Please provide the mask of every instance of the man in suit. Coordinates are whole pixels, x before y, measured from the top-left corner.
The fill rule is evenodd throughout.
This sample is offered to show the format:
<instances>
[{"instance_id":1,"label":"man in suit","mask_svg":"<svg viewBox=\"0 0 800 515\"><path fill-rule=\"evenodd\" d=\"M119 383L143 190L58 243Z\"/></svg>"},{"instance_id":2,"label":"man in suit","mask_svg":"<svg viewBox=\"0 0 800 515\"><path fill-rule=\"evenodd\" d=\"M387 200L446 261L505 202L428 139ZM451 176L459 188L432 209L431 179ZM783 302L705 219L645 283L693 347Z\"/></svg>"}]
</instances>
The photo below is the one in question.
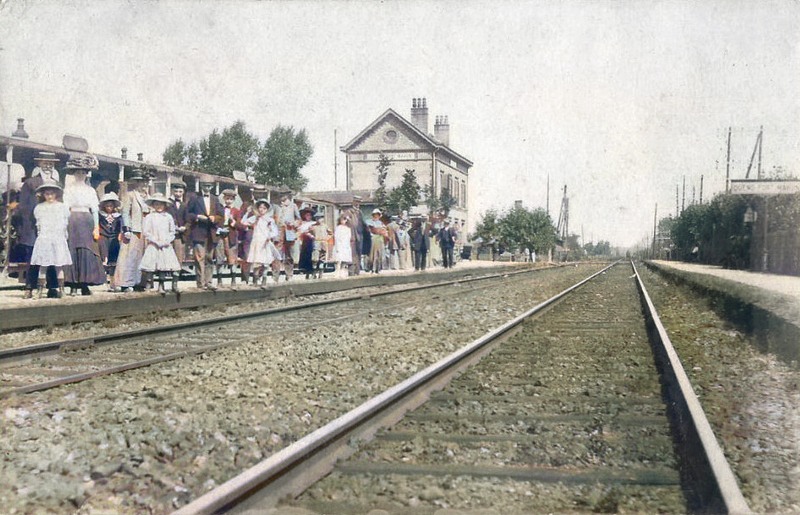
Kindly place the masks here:
<instances>
[{"instance_id":1,"label":"man in suit","mask_svg":"<svg viewBox=\"0 0 800 515\"><path fill-rule=\"evenodd\" d=\"M445 218L443 227L438 232L437 237L442 253L442 262L444 268L451 268L453 265L455 240L455 234L453 230L450 226L450 220Z\"/></svg>"},{"instance_id":2,"label":"man in suit","mask_svg":"<svg viewBox=\"0 0 800 515\"><path fill-rule=\"evenodd\" d=\"M171 182L171 193L169 199L168 212L174 219L176 230L176 236L173 242L173 248L180 263L183 263L186 257L185 243L186 233L186 209L187 205L185 198L186 184L180 181Z\"/></svg>"},{"instance_id":3,"label":"man in suit","mask_svg":"<svg viewBox=\"0 0 800 515\"><path fill-rule=\"evenodd\" d=\"M195 267L197 288L217 290L212 281L214 251L217 240L217 228L223 221L223 208L216 196L212 194L214 185L212 177L204 176L200 182L201 194L192 199L188 204L186 210L186 219L191 225L188 238L192 245Z\"/></svg>"},{"instance_id":4,"label":"man in suit","mask_svg":"<svg viewBox=\"0 0 800 515\"><path fill-rule=\"evenodd\" d=\"M342 213L347 216L348 221L347 224L351 230L351 241L352 263L349 271L349 275L359 275L361 268L361 257L363 249L364 236L367 231L365 231L365 223L361 209L361 197L357 195L353 195L352 200L352 206Z\"/></svg>"},{"instance_id":5,"label":"man in suit","mask_svg":"<svg viewBox=\"0 0 800 515\"><path fill-rule=\"evenodd\" d=\"M415 221L412 228L409 232L413 254L415 271L424 271L426 267L428 250L430 245L429 240L430 224L428 223L426 215L422 215L421 219Z\"/></svg>"}]
</instances>

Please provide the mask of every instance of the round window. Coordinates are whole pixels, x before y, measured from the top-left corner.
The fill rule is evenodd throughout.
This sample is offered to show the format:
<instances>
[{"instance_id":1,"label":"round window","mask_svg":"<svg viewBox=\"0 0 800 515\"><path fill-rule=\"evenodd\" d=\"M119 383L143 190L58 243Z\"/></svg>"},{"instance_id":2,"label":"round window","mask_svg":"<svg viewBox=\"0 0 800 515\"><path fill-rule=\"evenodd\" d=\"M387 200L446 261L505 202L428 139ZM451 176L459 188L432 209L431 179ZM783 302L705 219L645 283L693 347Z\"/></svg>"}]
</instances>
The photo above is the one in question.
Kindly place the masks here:
<instances>
[{"instance_id":1,"label":"round window","mask_svg":"<svg viewBox=\"0 0 800 515\"><path fill-rule=\"evenodd\" d=\"M394 143L396 142L398 138L398 134L396 130L390 129L385 132L384 136L384 140L388 143Z\"/></svg>"}]
</instances>

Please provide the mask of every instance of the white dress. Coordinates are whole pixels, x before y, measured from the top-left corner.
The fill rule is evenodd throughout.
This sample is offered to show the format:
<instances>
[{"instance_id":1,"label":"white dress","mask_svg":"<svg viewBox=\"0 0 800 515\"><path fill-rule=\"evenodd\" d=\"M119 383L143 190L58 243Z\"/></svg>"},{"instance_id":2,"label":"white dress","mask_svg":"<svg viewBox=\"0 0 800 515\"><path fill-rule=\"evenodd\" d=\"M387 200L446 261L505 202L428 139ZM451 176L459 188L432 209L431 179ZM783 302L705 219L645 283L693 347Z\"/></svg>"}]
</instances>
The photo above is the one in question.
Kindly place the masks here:
<instances>
[{"instance_id":1,"label":"white dress","mask_svg":"<svg viewBox=\"0 0 800 515\"><path fill-rule=\"evenodd\" d=\"M38 235L32 251L30 265L49 266L62 266L71 265L72 261L67 239L67 231L70 213L69 208L61 202L44 202L37 205L34 210L34 216L36 220Z\"/></svg>"},{"instance_id":2,"label":"white dress","mask_svg":"<svg viewBox=\"0 0 800 515\"><path fill-rule=\"evenodd\" d=\"M266 215L252 218L254 223L253 228L253 232L248 254L246 261L253 264L270 265L274 260L282 261L282 257L280 252L272 241L279 237L279 231L277 226L271 216L268 214Z\"/></svg>"},{"instance_id":3,"label":"white dress","mask_svg":"<svg viewBox=\"0 0 800 515\"><path fill-rule=\"evenodd\" d=\"M340 224L336 226L334 233L334 238L333 261L336 262L353 263L352 253L351 240L352 232L349 226Z\"/></svg>"},{"instance_id":4,"label":"white dress","mask_svg":"<svg viewBox=\"0 0 800 515\"><path fill-rule=\"evenodd\" d=\"M175 225L173 217L165 211L160 213L152 212L144 218L142 233L145 240L145 249L140 266L141 270L149 272L160 271L180 271L181 267L172 245L175 235Z\"/></svg>"}]
</instances>

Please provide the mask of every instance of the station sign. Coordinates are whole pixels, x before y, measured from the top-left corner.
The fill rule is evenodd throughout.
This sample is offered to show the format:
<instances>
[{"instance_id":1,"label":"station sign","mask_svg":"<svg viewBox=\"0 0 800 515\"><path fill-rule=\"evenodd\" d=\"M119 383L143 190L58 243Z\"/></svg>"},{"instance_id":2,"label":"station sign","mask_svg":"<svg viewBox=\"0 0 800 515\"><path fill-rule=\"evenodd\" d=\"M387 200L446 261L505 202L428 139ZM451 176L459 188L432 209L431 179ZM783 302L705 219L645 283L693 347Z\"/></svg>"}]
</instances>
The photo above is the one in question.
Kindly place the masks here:
<instances>
[{"instance_id":1,"label":"station sign","mask_svg":"<svg viewBox=\"0 0 800 515\"><path fill-rule=\"evenodd\" d=\"M730 193L744 195L771 195L794 194L800 193L800 181L794 180L730 180Z\"/></svg>"}]
</instances>

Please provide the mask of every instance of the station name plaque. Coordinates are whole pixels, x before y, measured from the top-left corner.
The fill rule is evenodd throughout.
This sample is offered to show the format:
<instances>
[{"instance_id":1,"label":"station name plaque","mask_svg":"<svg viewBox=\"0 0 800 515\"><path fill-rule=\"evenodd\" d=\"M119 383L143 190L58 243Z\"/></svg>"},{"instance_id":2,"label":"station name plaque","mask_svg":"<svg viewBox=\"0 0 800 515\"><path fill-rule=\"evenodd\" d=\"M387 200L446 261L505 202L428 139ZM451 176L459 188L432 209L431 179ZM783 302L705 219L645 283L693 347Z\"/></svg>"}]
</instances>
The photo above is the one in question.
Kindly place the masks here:
<instances>
[{"instance_id":1,"label":"station name plaque","mask_svg":"<svg viewBox=\"0 0 800 515\"><path fill-rule=\"evenodd\" d=\"M772 195L793 194L800 193L800 181L793 180L789 181L772 180L768 181L760 180L732 180L730 186L730 194L753 195Z\"/></svg>"}]
</instances>

